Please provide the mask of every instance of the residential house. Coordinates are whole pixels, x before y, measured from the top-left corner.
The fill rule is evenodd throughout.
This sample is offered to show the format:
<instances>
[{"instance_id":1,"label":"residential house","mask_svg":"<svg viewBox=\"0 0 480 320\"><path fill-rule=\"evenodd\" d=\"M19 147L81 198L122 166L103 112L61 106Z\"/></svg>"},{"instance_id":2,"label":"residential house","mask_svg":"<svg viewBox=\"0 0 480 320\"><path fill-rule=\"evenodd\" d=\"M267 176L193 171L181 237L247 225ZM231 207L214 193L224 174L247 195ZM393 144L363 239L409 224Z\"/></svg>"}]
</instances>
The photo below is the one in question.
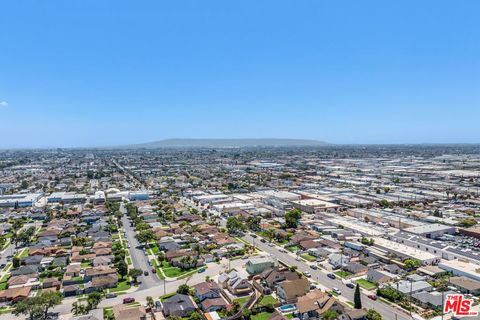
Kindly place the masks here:
<instances>
[{"instance_id":1,"label":"residential house","mask_svg":"<svg viewBox=\"0 0 480 320\"><path fill-rule=\"evenodd\" d=\"M272 257L258 257L260 258L255 258L248 260L245 266L246 270L249 274L254 275L262 273L264 271L269 268L273 268L275 266L275 262Z\"/></svg>"},{"instance_id":2,"label":"residential house","mask_svg":"<svg viewBox=\"0 0 480 320\"><path fill-rule=\"evenodd\" d=\"M175 295L162 302L162 310L165 317L171 316L182 317L186 317L193 312L197 310L197 305L190 296L181 294L175 294Z\"/></svg>"},{"instance_id":3,"label":"residential house","mask_svg":"<svg viewBox=\"0 0 480 320\"><path fill-rule=\"evenodd\" d=\"M287 280L279 284L276 289L278 295L283 301L290 302L296 301L297 298L304 295L310 291L310 285L309 281L305 278L301 278L293 280Z\"/></svg>"},{"instance_id":4,"label":"residential house","mask_svg":"<svg viewBox=\"0 0 480 320\"><path fill-rule=\"evenodd\" d=\"M247 294L251 292L251 286L247 279L248 279L248 275L243 272L232 271L229 273L224 273L219 276L218 281L222 288L227 289L231 293L236 295L241 294Z\"/></svg>"}]
</instances>

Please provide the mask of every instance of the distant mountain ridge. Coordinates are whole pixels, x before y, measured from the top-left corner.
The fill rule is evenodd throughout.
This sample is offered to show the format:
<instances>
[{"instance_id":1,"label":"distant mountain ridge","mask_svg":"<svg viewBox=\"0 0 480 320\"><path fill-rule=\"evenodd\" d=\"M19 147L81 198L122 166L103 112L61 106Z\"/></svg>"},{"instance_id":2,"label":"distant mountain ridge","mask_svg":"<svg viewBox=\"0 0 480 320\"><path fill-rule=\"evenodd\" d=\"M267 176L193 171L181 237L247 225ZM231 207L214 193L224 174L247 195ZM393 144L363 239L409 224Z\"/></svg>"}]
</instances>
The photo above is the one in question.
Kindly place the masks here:
<instances>
[{"instance_id":1,"label":"distant mountain ridge","mask_svg":"<svg viewBox=\"0 0 480 320\"><path fill-rule=\"evenodd\" d=\"M153 142L121 146L117 146L117 148L124 148L128 149L143 148L148 149L167 148L231 148L254 147L283 147L306 146L325 146L329 144L320 140L300 139L166 139Z\"/></svg>"}]
</instances>

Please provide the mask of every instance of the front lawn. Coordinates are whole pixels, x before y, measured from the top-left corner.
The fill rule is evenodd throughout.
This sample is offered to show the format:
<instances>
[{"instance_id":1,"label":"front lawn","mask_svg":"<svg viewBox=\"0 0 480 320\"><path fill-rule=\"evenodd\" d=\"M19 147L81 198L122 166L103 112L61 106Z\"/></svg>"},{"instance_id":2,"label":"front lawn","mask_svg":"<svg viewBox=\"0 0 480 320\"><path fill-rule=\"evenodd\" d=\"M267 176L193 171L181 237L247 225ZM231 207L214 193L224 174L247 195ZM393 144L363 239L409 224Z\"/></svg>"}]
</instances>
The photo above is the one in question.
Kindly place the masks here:
<instances>
[{"instance_id":1,"label":"front lawn","mask_svg":"<svg viewBox=\"0 0 480 320\"><path fill-rule=\"evenodd\" d=\"M293 253L297 252L299 249L300 248L296 245L291 245L293 246L286 246L285 249Z\"/></svg>"},{"instance_id":2,"label":"front lawn","mask_svg":"<svg viewBox=\"0 0 480 320\"><path fill-rule=\"evenodd\" d=\"M119 292L128 290L131 287L130 282L126 276L124 280L120 280L120 276L119 279L119 281L117 285L117 287L110 289L109 288L109 292Z\"/></svg>"},{"instance_id":3,"label":"front lawn","mask_svg":"<svg viewBox=\"0 0 480 320\"><path fill-rule=\"evenodd\" d=\"M251 316L251 320L268 320L272 315L272 313L266 312L262 312Z\"/></svg>"},{"instance_id":4,"label":"front lawn","mask_svg":"<svg viewBox=\"0 0 480 320\"><path fill-rule=\"evenodd\" d=\"M88 268L92 266L90 262L86 261L88 262L82 262L81 264L81 268L84 268L82 269Z\"/></svg>"},{"instance_id":5,"label":"front lawn","mask_svg":"<svg viewBox=\"0 0 480 320\"><path fill-rule=\"evenodd\" d=\"M372 289L376 288L376 287L375 283L373 283L365 279L359 279L354 282L358 283L362 288L369 290L373 290Z\"/></svg>"},{"instance_id":6,"label":"front lawn","mask_svg":"<svg viewBox=\"0 0 480 320\"><path fill-rule=\"evenodd\" d=\"M342 278L345 278L353 274L347 271L338 271L334 273L336 274L336 275Z\"/></svg>"},{"instance_id":7,"label":"front lawn","mask_svg":"<svg viewBox=\"0 0 480 320\"><path fill-rule=\"evenodd\" d=\"M312 262L316 261L316 257L313 256L307 253L302 253L304 254L300 254L301 257L306 260L310 262Z\"/></svg>"}]
</instances>

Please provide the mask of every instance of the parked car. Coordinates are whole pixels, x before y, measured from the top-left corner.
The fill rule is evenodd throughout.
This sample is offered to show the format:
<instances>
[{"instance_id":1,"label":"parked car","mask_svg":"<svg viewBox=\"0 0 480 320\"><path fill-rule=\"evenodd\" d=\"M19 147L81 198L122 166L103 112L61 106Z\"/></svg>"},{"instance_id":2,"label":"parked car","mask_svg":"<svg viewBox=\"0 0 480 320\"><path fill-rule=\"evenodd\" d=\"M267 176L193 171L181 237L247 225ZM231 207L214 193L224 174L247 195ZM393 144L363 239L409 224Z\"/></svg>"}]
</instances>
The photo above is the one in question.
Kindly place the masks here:
<instances>
[{"instance_id":1,"label":"parked car","mask_svg":"<svg viewBox=\"0 0 480 320\"><path fill-rule=\"evenodd\" d=\"M315 265L310 265L310 268L316 270L319 268Z\"/></svg>"},{"instance_id":2,"label":"parked car","mask_svg":"<svg viewBox=\"0 0 480 320\"><path fill-rule=\"evenodd\" d=\"M156 300L158 301L155 301L155 307L158 311L159 310L161 309L161 305L160 301Z\"/></svg>"},{"instance_id":3,"label":"parked car","mask_svg":"<svg viewBox=\"0 0 480 320\"><path fill-rule=\"evenodd\" d=\"M152 273L156 274L155 273L157 272L155 268L153 268L151 269Z\"/></svg>"},{"instance_id":4,"label":"parked car","mask_svg":"<svg viewBox=\"0 0 480 320\"><path fill-rule=\"evenodd\" d=\"M104 296L108 299L117 297L117 294L113 293L108 293Z\"/></svg>"},{"instance_id":5,"label":"parked car","mask_svg":"<svg viewBox=\"0 0 480 320\"><path fill-rule=\"evenodd\" d=\"M143 272L144 276L148 276L149 274L150 273L146 270Z\"/></svg>"},{"instance_id":6,"label":"parked car","mask_svg":"<svg viewBox=\"0 0 480 320\"><path fill-rule=\"evenodd\" d=\"M251 234L251 237L256 238L257 238L257 235L255 234Z\"/></svg>"},{"instance_id":7,"label":"parked car","mask_svg":"<svg viewBox=\"0 0 480 320\"><path fill-rule=\"evenodd\" d=\"M373 295L368 295L368 299L369 298L372 300L377 300L377 296L372 294Z\"/></svg>"},{"instance_id":8,"label":"parked car","mask_svg":"<svg viewBox=\"0 0 480 320\"><path fill-rule=\"evenodd\" d=\"M198 273L202 273L206 271L206 269L204 268L200 268L198 271Z\"/></svg>"},{"instance_id":9,"label":"parked car","mask_svg":"<svg viewBox=\"0 0 480 320\"><path fill-rule=\"evenodd\" d=\"M307 277L311 277L311 274L308 272L304 272L303 274Z\"/></svg>"},{"instance_id":10,"label":"parked car","mask_svg":"<svg viewBox=\"0 0 480 320\"><path fill-rule=\"evenodd\" d=\"M355 285L354 284L350 282L351 283L347 283L346 286L349 288L354 289L355 287Z\"/></svg>"},{"instance_id":11,"label":"parked car","mask_svg":"<svg viewBox=\"0 0 480 320\"><path fill-rule=\"evenodd\" d=\"M127 297L123 299L123 304L127 304L135 302L135 298L131 297Z\"/></svg>"},{"instance_id":12,"label":"parked car","mask_svg":"<svg viewBox=\"0 0 480 320\"><path fill-rule=\"evenodd\" d=\"M336 279L336 278L335 274L330 273L326 275L328 276L326 277L329 277L331 279Z\"/></svg>"},{"instance_id":13,"label":"parked car","mask_svg":"<svg viewBox=\"0 0 480 320\"><path fill-rule=\"evenodd\" d=\"M264 239L259 240L263 243L266 243L266 240Z\"/></svg>"},{"instance_id":14,"label":"parked car","mask_svg":"<svg viewBox=\"0 0 480 320\"><path fill-rule=\"evenodd\" d=\"M334 290L332 291L339 295L341 294L341 290L337 288L334 287L332 290Z\"/></svg>"}]
</instances>

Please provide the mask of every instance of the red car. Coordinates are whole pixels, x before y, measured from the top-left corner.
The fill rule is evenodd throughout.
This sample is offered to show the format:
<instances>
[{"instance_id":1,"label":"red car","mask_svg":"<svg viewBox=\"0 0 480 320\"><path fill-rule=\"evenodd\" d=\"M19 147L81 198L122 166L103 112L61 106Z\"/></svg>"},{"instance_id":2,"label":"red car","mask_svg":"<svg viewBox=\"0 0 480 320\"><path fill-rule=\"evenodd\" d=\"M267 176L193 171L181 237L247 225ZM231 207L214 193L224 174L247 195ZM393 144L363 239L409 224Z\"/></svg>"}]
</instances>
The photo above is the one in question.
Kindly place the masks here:
<instances>
[{"instance_id":1,"label":"red car","mask_svg":"<svg viewBox=\"0 0 480 320\"><path fill-rule=\"evenodd\" d=\"M368 295L368 299L369 298L372 300L377 300L377 296L375 295Z\"/></svg>"},{"instance_id":2,"label":"red car","mask_svg":"<svg viewBox=\"0 0 480 320\"><path fill-rule=\"evenodd\" d=\"M151 271L152 273L156 273L156 269L154 268L152 268Z\"/></svg>"},{"instance_id":3,"label":"red car","mask_svg":"<svg viewBox=\"0 0 480 320\"><path fill-rule=\"evenodd\" d=\"M135 298L131 297L128 297L123 299L123 304L127 304L135 302Z\"/></svg>"}]
</instances>

